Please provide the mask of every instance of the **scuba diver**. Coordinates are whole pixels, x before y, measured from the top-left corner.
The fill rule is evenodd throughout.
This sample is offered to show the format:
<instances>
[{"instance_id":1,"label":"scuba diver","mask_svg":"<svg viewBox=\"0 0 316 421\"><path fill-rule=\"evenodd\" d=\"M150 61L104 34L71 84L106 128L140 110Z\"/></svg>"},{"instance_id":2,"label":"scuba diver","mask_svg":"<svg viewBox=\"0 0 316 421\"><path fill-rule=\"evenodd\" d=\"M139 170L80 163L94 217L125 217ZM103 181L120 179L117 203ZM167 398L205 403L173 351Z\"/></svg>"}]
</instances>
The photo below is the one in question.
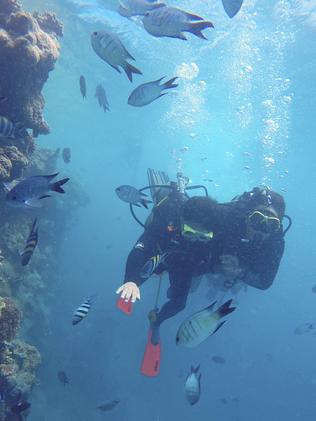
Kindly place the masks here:
<instances>
[{"instance_id":1,"label":"scuba diver","mask_svg":"<svg viewBox=\"0 0 316 421\"><path fill-rule=\"evenodd\" d=\"M208 196L207 191L204 186L187 186L188 180L181 174L177 173L178 183L172 183L164 172L158 172L148 169L149 186L139 191L150 188L154 206L152 211L144 226L144 231L129 254L127 259L124 284L116 291L120 296L121 302L133 303L140 298L140 287L153 273L160 274L166 270L169 275L170 286L167 292L168 301L158 311L157 306L149 313L150 329L148 341L142 366L142 374L151 375L153 365L159 364L160 352L159 330L162 323L167 319L172 317L185 308L192 281L196 276L208 274L221 274L232 285L240 281L260 289L266 289L271 285L277 272L284 249L284 235L291 225L284 231L282 225L285 209L285 204L282 196L268 189L254 188L251 192L247 192L228 203L220 204ZM206 190L206 195L189 197L187 190L201 187ZM133 217L139 222L132 210Z\"/></svg>"}]
</instances>

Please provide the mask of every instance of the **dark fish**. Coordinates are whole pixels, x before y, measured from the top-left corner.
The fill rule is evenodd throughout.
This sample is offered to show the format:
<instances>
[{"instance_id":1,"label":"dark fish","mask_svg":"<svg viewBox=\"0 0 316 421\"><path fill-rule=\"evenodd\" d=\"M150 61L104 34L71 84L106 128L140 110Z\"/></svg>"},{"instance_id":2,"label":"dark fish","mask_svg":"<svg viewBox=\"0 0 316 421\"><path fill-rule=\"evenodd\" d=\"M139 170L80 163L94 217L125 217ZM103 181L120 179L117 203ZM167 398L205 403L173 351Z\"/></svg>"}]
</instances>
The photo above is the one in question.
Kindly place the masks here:
<instances>
[{"instance_id":1,"label":"dark fish","mask_svg":"<svg viewBox=\"0 0 316 421\"><path fill-rule=\"evenodd\" d=\"M135 60L131 54L127 50L117 35L107 31L102 30L100 31L96 31L91 34L91 43L93 48L95 52L101 59L105 61L113 68L118 72L121 73L120 67L124 70L130 81L132 82L133 74L142 74L142 72L127 62L128 59Z\"/></svg>"},{"instance_id":2,"label":"dark fish","mask_svg":"<svg viewBox=\"0 0 316 421\"><path fill-rule=\"evenodd\" d=\"M11 138L16 139L25 138L29 135L24 125L20 123L14 123L5 117L4 116L0 116L0 139L3 138Z\"/></svg>"},{"instance_id":3,"label":"dark fish","mask_svg":"<svg viewBox=\"0 0 316 421\"><path fill-rule=\"evenodd\" d=\"M7 191L6 198L6 202L11 205L17 207L23 207L27 206L34 207L42 207L41 200L51 196L47 194L50 191L54 191L60 193L65 193L61 186L67 182L68 182L69 178L65 178L56 182L51 181L59 174L57 173L50 175L45 175L31 176L19 182L7 183L3 183Z\"/></svg>"},{"instance_id":4,"label":"dark fish","mask_svg":"<svg viewBox=\"0 0 316 421\"><path fill-rule=\"evenodd\" d=\"M81 75L79 80L80 88L81 93L83 98L85 99L86 97L86 91L87 93L86 85L86 81L84 76L82 75Z\"/></svg>"},{"instance_id":5,"label":"dark fish","mask_svg":"<svg viewBox=\"0 0 316 421\"><path fill-rule=\"evenodd\" d=\"M156 37L166 37L177 38L183 40L187 39L183 33L184 32L189 32L203 39L207 39L201 31L207 28L213 28L214 26L212 22L206 21L201 17L184 11L180 9L166 6L166 7L159 8L149 12L143 17L143 25L147 32Z\"/></svg>"},{"instance_id":6,"label":"dark fish","mask_svg":"<svg viewBox=\"0 0 316 421\"><path fill-rule=\"evenodd\" d=\"M59 380L64 386L69 383L69 380L67 375L65 371L59 371L57 374L57 376Z\"/></svg>"},{"instance_id":7,"label":"dark fish","mask_svg":"<svg viewBox=\"0 0 316 421\"><path fill-rule=\"evenodd\" d=\"M0 96L0 103L2 103L6 101L7 101L8 98L5 96Z\"/></svg>"},{"instance_id":8,"label":"dark fish","mask_svg":"<svg viewBox=\"0 0 316 421\"><path fill-rule=\"evenodd\" d=\"M98 84L96 88L95 96L98 100L99 105L102 109L103 107L104 112L109 111L110 111L109 104L107 99L106 92L102 85L100 84Z\"/></svg>"},{"instance_id":9,"label":"dark fish","mask_svg":"<svg viewBox=\"0 0 316 421\"><path fill-rule=\"evenodd\" d=\"M19 400L16 404L11 407L11 411L15 414L19 414L24 411L25 411L31 407L31 405L28 401L24 400Z\"/></svg>"},{"instance_id":10,"label":"dark fish","mask_svg":"<svg viewBox=\"0 0 316 421\"><path fill-rule=\"evenodd\" d=\"M222 0L222 3L225 11L227 15L231 18L233 18L239 11L243 3L243 0Z\"/></svg>"},{"instance_id":11,"label":"dark fish","mask_svg":"<svg viewBox=\"0 0 316 421\"><path fill-rule=\"evenodd\" d=\"M177 87L179 85L172 83L178 78L176 77L171 79L160 85L160 83L164 77L154 81L142 84L135 88L130 95L128 99L128 104L137 107L143 106L149 104L160 97L166 95L166 92L162 93L163 90L170 89Z\"/></svg>"},{"instance_id":12,"label":"dark fish","mask_svg":"<svg viewBox=\"0 0 316 421\"><path fill-rule=\"evenodd\" d=\"M70 163L71 159L71 149L68 147L67 147L63 149L62 154L63 160L66 164Z\"/></svg>"},{"instance_id":13,"label":"dark fish","mask_svg":"<svg viewBox=\"0 0 316 421\"><path fill-rule=\"evenodd\" d=\"M225 364L226 362L226 361L223 357L219 356L213 356L212 359L214 363L221 364Z\"/></svg>"},{"instance_id":14,"label":"dark fish","mask_svg":"<svg viewBox=\"0 0 316 421\"><path fill-rule=\"evenodd\" d=\"M137 189L132 186L128 185L123 185L115 189L115 191L120 199L126 202L134 205L140 207L142 204L147 210L148 206L148 203L151 203L151 201L147 199L147 195L143 193L138 191Z\"/></svg>"},{"instance_id":15,"label":"dark fish","mask_svg":"<svg viewBox=\"0 0 316 421\"><path fill-rule=\"evenodd\" d=\"M217 332L223 325L226 321L220 321L221 319L235 310L235 307L230 307L232 300L230 299L217 309L214 312L214 308L216 301L209 306L187 318L180 326L177 333L176 341L177 345L181 345L192 348L198 345L205 340L211 335Z\"/></svg>"},{"instance_id":16,"label":"dark fish","mask_svg":"<svg viewBox=\"0 0 316 421\"><path fill-rule=\"evenodd\" d=\"M316 284L312 289L313 292L316 293Z\"/></svg>"},{"instance_id":17,"label":"dark fish","mask_svg":"<svg viewBox=\"0 0 316 421\"><path fill-rule=\"evenodd\" d=\"M163 253L165 254L153 256L145 263L140 272L140 276L144 279L148 279L155 271L158 267L158 266L164 262L167 256L167 253Z\"/></svg>"},{"instance_id":18,"label":"dark fish","mask_svg":"<svg viewBox=\"0 0 316 421\"><path fill-rule=\"evenodd\" d=\"M221 403L226 405L228 403L226 398L225 397L221 397L223 398L220 398Z\"/></svg>"},{"instance_id":19,"label":"dark fish","mask_svg":"<svg viewBox=\"0 0 316 421\"><path fill-rule=\"evenodd\" d=\"M87 298L75 311L73 315L72 324L75 325L79 323L81 321L86 317L91 307L92 303L92 302L91 298Z\"/></svg>"},{"instance_id":20,"label":"dark fish","mask_svg":"<svg viewBox=\"0 0 316 421\"><path fill-rule=\"evenodd\" d=\"M294 334L298 335L302 335L307 333L315 329L315 325L316 324L307 322L299 326L294 330Z\"/></svg>"},{"instance_id":21,"label":"dark fish","mask_svg":"<svg viewBox=\"0 0 316 421\"><path fill-rule=\"evenodd\" d=\"M186 397L191 406L192 405L196 404L200 398L200 394L201 388L200 386L201 374L202 373L198 374L200 366L197 366L195 369L192 365L191 369L191 373L188 375L185 386Z\"/></svg>"},{"instance_id":22,"label":"dark fish","mask_svg":"<svg viewBox=\"0 0 316 421\"><path fill-rule=\"evenodd\" d=\"M35 219L32 226L28 237L24 249L21 254L21 262L22 266L26 266L29 262L37 245L38 239L38 228L36 227L37 219Z\"/></svg>"},{"instance_id":23,"label":"dark fish","mask_svg":"<svg viewBox=\"0 0 316 421\"><path fill-rule=\"evenodd\" d=\"M113 401L103 404L97 406L98 409L102 411L109 411L116 407L119 403L121 401L117 400L113 400Z\"/></svg>"}]
</instances>

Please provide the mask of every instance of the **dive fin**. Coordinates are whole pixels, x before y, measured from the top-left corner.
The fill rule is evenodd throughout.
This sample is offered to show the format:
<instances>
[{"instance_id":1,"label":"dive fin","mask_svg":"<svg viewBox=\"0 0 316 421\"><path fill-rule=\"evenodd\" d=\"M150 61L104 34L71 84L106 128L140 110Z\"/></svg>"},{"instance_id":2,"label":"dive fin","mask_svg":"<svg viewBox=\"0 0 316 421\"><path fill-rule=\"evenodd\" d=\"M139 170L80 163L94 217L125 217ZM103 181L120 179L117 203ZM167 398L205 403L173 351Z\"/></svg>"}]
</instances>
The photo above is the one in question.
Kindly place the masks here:
<instances>
[{"instance_id":1,"label":"dive fin","mask_svg":"<svg viewBox=\"0 0 316 421\"><path fill-rule=\"evenodd\" d=\"M141 373L146 376L151 377L153 377L158 376L160 368L161 350L161 346L159 342L156 346L151 343L151 330L149 330L148 339L143 359L141 366Z\"/></svg>"},{"instance_id":2,"label":"dive fin","mask_svg":"<svg viewBox=\"0 0 316 421\"><path fill-rule=\"evenodd\" d=\"M133 303L129 300L127 303L123 298L119 297L119 298L117 301L117 308L126 314L131 315L133 307L132 304Z\"/></svg>"},{"instance_id":3,"label":"dive fin","mask_svg":"<svg viewBox=\"0 0 316 421\"><path fill-rule=\"evenodd\" d=\"M133 74L142 74L142 72L138 69L126 61L125 61L123 66L122 66L127 76L132 83L133 80Z\"/></svg>"},{"instance_id":4,"label":"dive fin","mask_svg":"<svg viewBox=\"0 0 316 421\"><path fill-rule=\"evenodd\" d=\"M50 190L60 193L65 193L65 192L61 186L69 181L69 178L65 178L63 179L58 181L54 183L50 186Z\"/></svg>"},{"instance_id":5,"label":"dive fin","mask_svg":"<svg viewBox=\"0 0 316 421\"><path fill-rule=\"evenodd\" d=\"M200 22L189 23L187 31L190 32L196 36L203 39L207 40L207 38L203 35L202 30L203 30L207 28L214 28L214 26L212 22L204 21Z\"/></svg>"}]
</instances>

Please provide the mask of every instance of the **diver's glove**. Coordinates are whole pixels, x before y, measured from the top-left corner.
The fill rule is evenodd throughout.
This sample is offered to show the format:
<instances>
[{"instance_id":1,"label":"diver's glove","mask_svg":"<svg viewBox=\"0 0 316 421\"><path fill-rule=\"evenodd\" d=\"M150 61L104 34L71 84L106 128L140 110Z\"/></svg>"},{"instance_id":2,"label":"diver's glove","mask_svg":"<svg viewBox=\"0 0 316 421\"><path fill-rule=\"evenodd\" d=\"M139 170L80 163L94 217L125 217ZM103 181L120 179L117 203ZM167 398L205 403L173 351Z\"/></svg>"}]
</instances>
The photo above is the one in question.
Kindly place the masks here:
<instances>
[{"instance_id":1,"label":"diver's glove","mask_svg":"<svg viewBox=\"0 0 316 421\"><path fill-rule=\"evenodd\" d=\"M132 282L125 282L121 287L117 289L116 294L121 294L121 298L125 300L127 302L131 300L132 304L133 303L137 300L136 299L140 300L140 290L136 283Z\"/></svg>"}]
</instances>

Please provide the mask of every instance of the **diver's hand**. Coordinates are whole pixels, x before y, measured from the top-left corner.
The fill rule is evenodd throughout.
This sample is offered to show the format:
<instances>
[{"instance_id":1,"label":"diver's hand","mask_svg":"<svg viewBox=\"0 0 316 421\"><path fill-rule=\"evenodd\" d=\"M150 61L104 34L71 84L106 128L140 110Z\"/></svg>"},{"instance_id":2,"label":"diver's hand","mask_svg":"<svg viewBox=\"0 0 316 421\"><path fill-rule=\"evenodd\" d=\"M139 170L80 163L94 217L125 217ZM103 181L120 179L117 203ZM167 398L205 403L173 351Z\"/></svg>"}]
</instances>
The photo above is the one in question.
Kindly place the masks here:
<instances>
[{"instance_id":1,"label":"diver's hand","mask_svg":"<svg viewBox=\"0 0 316 421\"><path fill-rule=\"evenodd\" d=\"M237 257L232 255L221 255L220 258L221 265L220 270L221 272L226 278L233 279L239 276L242 272L242 270L239 265L239 261Z\"/></svg>"},{"instance_id":2,"label":"diver's hand","mask_svg":"<svg viewBox=\"0 0 316 421\"><path fill-rule=\"evenodd\" d=\"M128 302L130 299L133 304L136 300L136 299L140 300L140 290L136 283L132 282L127 282L121 286L116 292L117 294L121 294L121 298Z\"/></svg>"}]
</instances>

